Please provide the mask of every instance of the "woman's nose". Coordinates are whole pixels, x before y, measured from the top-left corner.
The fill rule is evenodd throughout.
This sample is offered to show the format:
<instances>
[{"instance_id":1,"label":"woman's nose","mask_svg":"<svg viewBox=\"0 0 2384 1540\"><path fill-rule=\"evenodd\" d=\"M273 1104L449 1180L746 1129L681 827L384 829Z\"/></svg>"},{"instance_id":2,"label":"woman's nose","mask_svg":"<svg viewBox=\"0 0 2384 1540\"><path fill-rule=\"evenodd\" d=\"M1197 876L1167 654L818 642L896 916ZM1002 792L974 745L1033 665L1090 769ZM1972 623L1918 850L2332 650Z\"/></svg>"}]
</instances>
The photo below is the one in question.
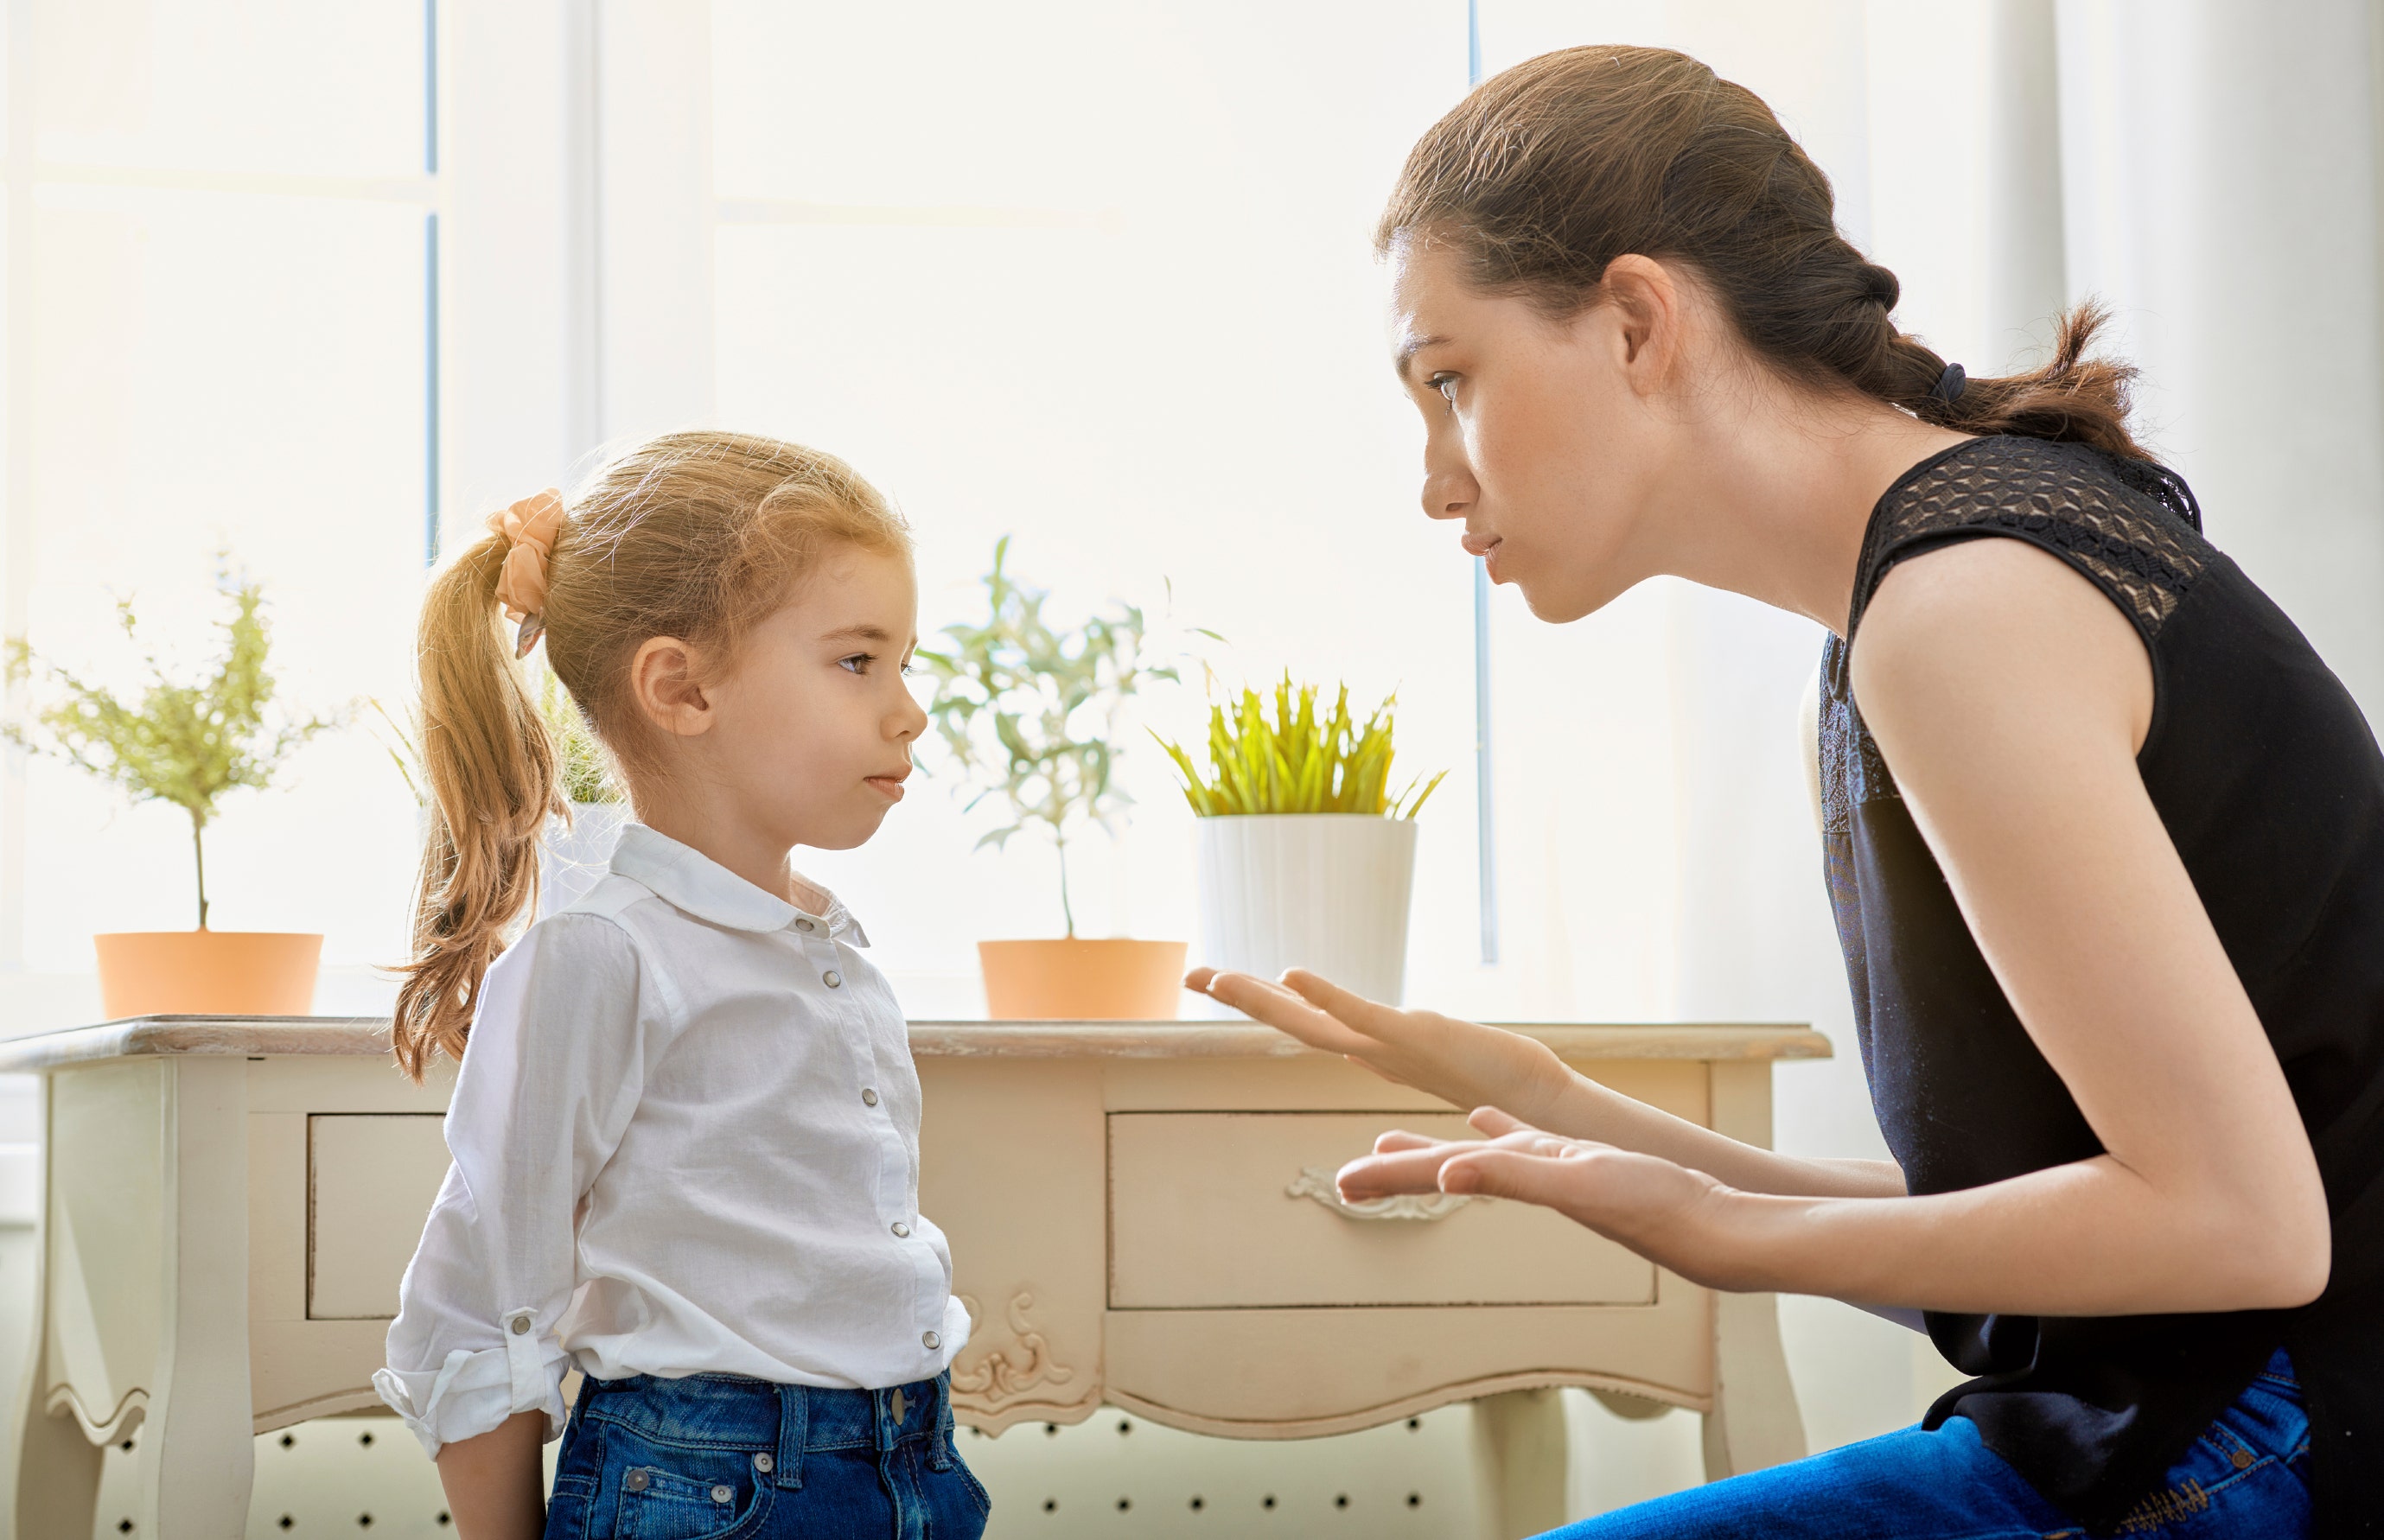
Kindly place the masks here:
<instances>
[{"instance_id":1,"label":"woman's nose","mask_svg":"<svg viewBox=\"0 0 2384 1540\"><path fill-rule=\"evenodd\" d=\"M1470 477L1446 470L1429 471L1422 486L1422 505L1427 516L1434 519L1464 518L1473 502L1475 490Z\"/></svg>"}]
</instances>

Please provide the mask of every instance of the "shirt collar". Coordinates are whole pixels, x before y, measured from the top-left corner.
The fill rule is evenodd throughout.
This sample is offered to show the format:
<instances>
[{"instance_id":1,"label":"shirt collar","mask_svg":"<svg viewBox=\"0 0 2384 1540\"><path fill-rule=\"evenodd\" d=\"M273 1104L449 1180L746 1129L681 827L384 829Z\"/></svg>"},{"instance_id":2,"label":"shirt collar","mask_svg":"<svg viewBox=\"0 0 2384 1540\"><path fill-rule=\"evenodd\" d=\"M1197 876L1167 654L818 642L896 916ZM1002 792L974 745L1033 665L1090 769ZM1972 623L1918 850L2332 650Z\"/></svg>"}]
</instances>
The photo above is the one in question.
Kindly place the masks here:
<instances>
[{"instance_id":1,"label":"shirt collar","mask_svg":"<svg viewBox=\"0 0 2384 1540\"><path fill-rule=\"evenodd\" d=\"M624 825L609 865L614 873L637 882L676 908L698 919L729 928L760 933L776 932L791 925L808 913L764 890L688 846L633 821ZM827 899L826 913L810 917L822 922L826 932L865 948L869 943L860 925L834 895L821 889Z\"/></svg>"}]
</instances>

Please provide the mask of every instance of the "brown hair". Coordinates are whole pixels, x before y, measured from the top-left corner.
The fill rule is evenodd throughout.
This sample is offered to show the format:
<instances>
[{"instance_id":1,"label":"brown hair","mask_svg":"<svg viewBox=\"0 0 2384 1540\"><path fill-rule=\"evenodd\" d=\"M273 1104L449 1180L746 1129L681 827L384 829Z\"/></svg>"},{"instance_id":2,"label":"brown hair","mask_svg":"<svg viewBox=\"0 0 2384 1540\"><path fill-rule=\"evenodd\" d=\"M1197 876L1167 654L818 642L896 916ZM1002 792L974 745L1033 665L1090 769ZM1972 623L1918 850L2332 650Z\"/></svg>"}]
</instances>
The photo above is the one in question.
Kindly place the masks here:
<instances>
[{"instance_id":1,"label":"brown hair","mask_svg":"<svg viewBox=\"0 0 2384 1540\"><path fill-rule=\"evenodd\" d=\"M620 769L631 793L667 769L652 730L629 695L628 665L644 640L677 637L732 664L750 629L778 608L827 549L854 548L908 554L908 528L876 491L835 456L763 437L688 431L652 440L605 465L566 502L567 519L553 542L541 615L549 664ZM557 752L527 687L495 596L510 541L494 532L468 546L431 579L419 625L420 749L432 804L413 923L412 960L403 967L392 1033L398 1064L417 1081L434 1053L461 1059L484 975L538 895L538 846L549 815L569 816L557 779Z\"/></svg>"},{"instance_id":2,"label":"brown hair","mask_svg":"<svg viewBox=\"0 0 2384 1540\"><path fill-rule=\"evenodd\" d=\"M1947 363L1889 319L1901 289L1891 270L1868 261L1836 230L1831 183L1757 96L1687 56L1662 49L1590 46L1541 55L1484 82L1426 133L1412 151L1375 235L1378 254L1409 231L1454 246L1482 291L1523 296L1560 318L1596 303L1608 264L1629 253L1693 267L1756 354L1791 377L1825 389L1850 388L1956 431L2077 441L2127 458L2149 458L2126 429L2131 366L2084 355L2105 314L2091 302L2058 318L2053 356L2040 368L2003 378L1972 378L1951 403L1934 393Z\"/></svg>"}]
</instances>

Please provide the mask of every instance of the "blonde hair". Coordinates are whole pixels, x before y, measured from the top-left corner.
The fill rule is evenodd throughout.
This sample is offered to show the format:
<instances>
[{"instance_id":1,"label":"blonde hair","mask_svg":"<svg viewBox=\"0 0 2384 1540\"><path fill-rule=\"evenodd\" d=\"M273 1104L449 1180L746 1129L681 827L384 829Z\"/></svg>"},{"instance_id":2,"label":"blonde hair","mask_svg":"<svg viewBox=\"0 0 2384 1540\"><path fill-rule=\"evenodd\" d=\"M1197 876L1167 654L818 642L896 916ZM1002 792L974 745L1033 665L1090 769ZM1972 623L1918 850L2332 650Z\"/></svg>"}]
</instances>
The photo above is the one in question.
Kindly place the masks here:
<instances>
[{"instance_id":1,"label":"blonde hair","mask_svg":"<svg viewBox=\"0 0 2384 1540\"><path fill-rule=\"evenodd\" d=\"M673 636L732 664L751 627L776 611L827 550L854 548L908 555L909 529L881 495L838 457L774 440L723 432L682 432L652 440L606 464L565 503L567 518L553 545L541 616L549 664L634 790L662 767L655 734L631 697L627 665L647 639ZM461 1060L485 973L538 897L539 845L549 816L570 816L558 782L558 751L528 689L495 595L510 541L494 532L463 550L431 580L419 623L420 747L432 813L417 885L411 949L395 1006L392 1037L398 1065L417 1081L435 1053Z\"/></svg>"}]
</instances>

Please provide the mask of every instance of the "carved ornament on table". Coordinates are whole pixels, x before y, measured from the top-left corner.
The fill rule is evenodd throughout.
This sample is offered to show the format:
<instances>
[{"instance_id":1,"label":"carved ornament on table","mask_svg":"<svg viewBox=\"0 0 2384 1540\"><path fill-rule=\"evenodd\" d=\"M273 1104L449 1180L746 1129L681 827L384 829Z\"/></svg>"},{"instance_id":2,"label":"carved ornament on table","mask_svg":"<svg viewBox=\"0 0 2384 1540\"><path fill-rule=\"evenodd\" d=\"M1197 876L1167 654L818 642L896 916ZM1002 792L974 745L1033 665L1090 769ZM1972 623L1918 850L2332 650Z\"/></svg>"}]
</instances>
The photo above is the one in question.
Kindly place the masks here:
<instances>
[{"instance_id":1,"label":"carved ornament on table","mask_svg":"<svg viewBox=\"0 0 2384 1540\"><path fill-rule=\"evenodd\" d=\"M994 1409L1039 1386L1066 1385L1075 1377L1075 1371L1052 1360L1047 1337L1030 1324L1028 1313L1035 1304L1032 1291L1022 1291L1012 1298L1005 1313L1012 1340L991 1348L971 1368L952 1367L950 1383L953 1391ZM959 1298L974 1322L983 1322L984 1313L974 1298L962 1294Z\"/></svg>"}]
</instances>

